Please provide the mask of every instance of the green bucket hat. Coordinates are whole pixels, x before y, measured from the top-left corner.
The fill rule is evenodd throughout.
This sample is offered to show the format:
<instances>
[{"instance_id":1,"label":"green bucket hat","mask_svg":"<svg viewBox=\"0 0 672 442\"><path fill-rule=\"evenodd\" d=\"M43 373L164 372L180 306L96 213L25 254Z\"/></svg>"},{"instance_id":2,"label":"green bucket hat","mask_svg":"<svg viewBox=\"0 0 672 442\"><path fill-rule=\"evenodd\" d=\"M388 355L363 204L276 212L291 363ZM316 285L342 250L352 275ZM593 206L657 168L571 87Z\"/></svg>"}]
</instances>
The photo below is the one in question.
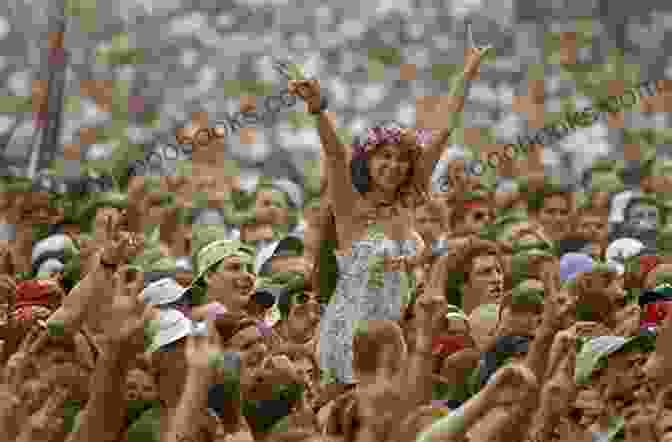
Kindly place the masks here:
<instances>
[{"instance_id":1,"label":"green bucket hat","mask_svg":"<svg viewBox=\"0 0 672 442\"><path fill-rule=\"evenodd\" d=\"M201 249L198 253L195 262L197 273L195 281L200 281L206 273L220 263L226 258L232 256L237 256L242 258L244 264L250 266L251 272L253 267L255 254L255 249L237 240L220 240L212 242Z\"/></svg>"},{"instance_id":2,"label":"green bucket hat","mask_svg":"<svg viewBox=\"0 0 672 442\"><path fill-rule=\"evenodd\" d=\"M220 225L194 225L192 228L192 239L191 243L192 249L192 259L194 263L196 263L199 252L210 243L221 240L226 240L229 236L229 232L226 226Z\"/></svg>"},{"instance_id":3,"label":"green bucket hat","mask_svg":"<svg viewBox=\"0 0 672 442\"><path fill-rule=\"evenodd\" d=\"M545 292L541 289L537 289L525 287L521 284L517 284L511 293L511 304L512 308L521 307L536 307L540 310L543 308L544 300L543 296Z\"/></svg>"},{"instance_id":4,"label":"green bucket hat","mask_svg":"<svg viewBox=\"0 0 672 442\"><path fill-rule=\"evenodd\" d=\"M514 254L511 258L511 276L512 284L514 287L526 279L529 279L532 275L529 269L531 259L538 257L552 258L555 256L547 249L543 250L538 248L522 249L522 250L518 247L514 249Z\"/></svg>"},{"instance_id":5,"label":"green bucket hat","mask_svg":"<svg viewBox=\"0 0 672 442\"><path fill-rule=\"evenodd\" d=\"M590 380L592 375L610 355L620 351L627 352L639 348L650 350L655 347L655 337L647 335L640 335L627 338L619 336L601 336L593 338L585 342L576 358L575 378L576 384L587 384Z\"/></svg>"}]
</instances>

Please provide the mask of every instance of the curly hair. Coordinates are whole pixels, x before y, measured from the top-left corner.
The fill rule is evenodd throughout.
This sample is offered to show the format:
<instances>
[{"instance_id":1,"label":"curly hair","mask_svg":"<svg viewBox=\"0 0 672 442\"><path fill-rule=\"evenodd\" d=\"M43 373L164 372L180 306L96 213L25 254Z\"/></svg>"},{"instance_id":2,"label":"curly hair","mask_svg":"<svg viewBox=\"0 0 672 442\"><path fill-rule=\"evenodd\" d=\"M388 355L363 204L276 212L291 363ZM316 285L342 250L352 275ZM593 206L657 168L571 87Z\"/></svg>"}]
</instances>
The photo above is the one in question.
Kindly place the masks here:
<instances>
[{"instance_id":1,"label":"curly hair","mask_svg":"<svg viewBox=\"0 0 672 442\"><path fill-rule=\"evenodd\" d=\"M356 137L353 143L353 156L351 162L351 172L352 184L359 193L363 195L371 190L370 186L369 161L372 154L382 145L389 143L407 147L410 161L410 168L407 175L407 179L401 184L398 190L399 199L405 207L415 207L425 202L428 198L428 191L417 183L414 176L419 169L419 163L422 157L422 150L418 142L410 145L399 139L388 141L396 137L386 135L391 132L396 135L396 131L407 131L411 129L393 120L385 120L375 125L367 131L368 137L361 136ZM420 139L425 132L416 129L416 134ZM378 142L374 142L376 135L372 134L383 134L378 136Z\"/></svg>"}]
</instances>

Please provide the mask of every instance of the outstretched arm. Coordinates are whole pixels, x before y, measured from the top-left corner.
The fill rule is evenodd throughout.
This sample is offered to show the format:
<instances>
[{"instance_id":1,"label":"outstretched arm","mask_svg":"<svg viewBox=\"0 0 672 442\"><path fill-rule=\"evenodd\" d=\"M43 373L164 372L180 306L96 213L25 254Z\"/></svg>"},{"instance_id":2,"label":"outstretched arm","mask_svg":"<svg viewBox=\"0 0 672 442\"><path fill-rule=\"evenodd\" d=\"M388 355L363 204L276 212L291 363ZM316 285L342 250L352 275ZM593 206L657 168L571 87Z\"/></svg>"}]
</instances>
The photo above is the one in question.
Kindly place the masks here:
<instances>
[{"instance_id":1,"label":"outstretched arm","mask_svg":"<svg viewBox=\"0 0 672 442\"><path fill-rule=\"evenodd\" d=\"M310 113L318 117L318 129L327 168L328 182L340 184L328 187L329 196L333 203L334 213L338 215L350 215L353 210L353 204L357 199L357 194L352 185L349 164L349 156L346 146L340 141L331 117L322 108L320 86L318 80L300 80L289 82L289 92L303 98L307 105Z\"/></svg>"},{"instance_id":2,"label":"outstretched arm","mask_svg":"<svg viewBox=\"0 0 672 442\"><path fill-rule=\"evenodd\" d=\"M433 169L447 147L452 132L459 123L459 117L463 110L466 98L472 80L476 77L482 58L488 52L489 47L484 48L472 48L462 73L454 79L449 94L450 105L448 110L449 114L448 123L446 127L442 129L427 148L423 155L422 168L423 172L426 176L426 182L429 182Z\"/></svg>"}]
</instances>

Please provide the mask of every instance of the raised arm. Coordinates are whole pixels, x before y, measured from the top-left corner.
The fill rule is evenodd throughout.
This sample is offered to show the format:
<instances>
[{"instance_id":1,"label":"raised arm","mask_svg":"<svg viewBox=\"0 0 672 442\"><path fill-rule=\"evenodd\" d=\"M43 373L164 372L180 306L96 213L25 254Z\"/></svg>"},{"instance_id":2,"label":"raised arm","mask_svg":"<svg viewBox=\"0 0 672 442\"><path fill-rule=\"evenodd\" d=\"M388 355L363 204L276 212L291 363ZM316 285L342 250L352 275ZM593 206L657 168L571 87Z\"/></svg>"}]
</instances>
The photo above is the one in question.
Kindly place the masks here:
<instances>
[{"instance_id":1,"label":"raised arm","mask_svg":"<svg viewBox=\"0 0 672 442\"><path fill-rule=\"evenodd\" d=\"M536 378L530 370L524 365L510 365L501 368L496 372L492 380L477 394L447 416L433 423L417 437L416 442L439 442L460 441L471 428L492 410L498 406L498 396L502 390L510 389L512 385L517 385L519 394L518 403L524 402L529 395L536 394L538 386ZM484 432L489 435L497 434L499 430L510 424L511 418L509 414L489 415L490 420ZM489 440L487 437L479 440ZM483 428L478 429L483 432Z\"/></svg>"},{"instance_id":2,"label":"raised arm","mask_svg":"<svg viewBox=\"0 0 672 442\"><path fill-rule=\"evenodd\" d=\"M472 48L462 73L453 80L448 97L450 101L448 111L448 121L446 127L441 129L424 152L422 163L423 182L429 182L432 173L436 164L439 160L447 147L451 134L459 123L459 117L463 110L466 98L470 88L471 82L476 76L483 56L488 52L489 48Z\"/></svg>"},{"instance_id":3,"label":"raised arm","mask_svg":"<svg viewBox=\"0 0 672 442\"><path fill-rule=\"evenodd\" d=\"M330 115L326 113L322 106L319 81L315 80L289 81L289 92L304 99L308 107L308 112L318 117L318 130L326 163L328 182L343 184L336 186L328 186L329 195L334 205L334 212L339 215L348 215L352 213L353 205L358 196L352 185L349 164L349 155L346 146L339 140L334 123Z\"/></svg>"}]
</instances>

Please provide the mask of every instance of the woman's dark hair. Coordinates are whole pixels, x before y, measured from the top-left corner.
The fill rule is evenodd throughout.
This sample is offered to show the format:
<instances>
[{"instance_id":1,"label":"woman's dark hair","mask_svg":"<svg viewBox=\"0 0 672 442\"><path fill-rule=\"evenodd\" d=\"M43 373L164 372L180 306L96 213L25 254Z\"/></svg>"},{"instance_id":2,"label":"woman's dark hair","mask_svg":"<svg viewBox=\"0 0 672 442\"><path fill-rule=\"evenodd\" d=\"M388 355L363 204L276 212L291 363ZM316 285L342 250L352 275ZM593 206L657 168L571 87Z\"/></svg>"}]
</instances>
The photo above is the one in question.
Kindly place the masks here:
<instances>
[{"instance_id":1,"label":"woman's dark hair","mask_svg":"<svg viewBox=\"0 0 672 442\"><path fill-rule=\"evenodd\" d=\"M361 194L366 194L370 189L369 160L369 154L356 155L355 153L351 161L351 176L353 187ZM375 124L371 129L380 128L392 128L405 129L405 126L394 120L383 120ZM352 146L363 146L366 144L367 134L356 136Z\"/></svg>"}]
</instances>

